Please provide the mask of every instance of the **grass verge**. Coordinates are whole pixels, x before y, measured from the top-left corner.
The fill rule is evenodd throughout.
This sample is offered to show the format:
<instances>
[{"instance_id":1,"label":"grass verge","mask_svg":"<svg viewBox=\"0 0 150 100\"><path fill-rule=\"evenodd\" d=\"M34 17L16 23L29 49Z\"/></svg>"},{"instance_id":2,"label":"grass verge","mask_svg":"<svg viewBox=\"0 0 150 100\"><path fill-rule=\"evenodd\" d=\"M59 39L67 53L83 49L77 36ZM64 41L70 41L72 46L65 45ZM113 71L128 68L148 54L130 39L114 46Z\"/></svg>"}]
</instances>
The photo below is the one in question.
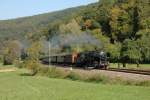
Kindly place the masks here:
<instances>
[{"instance_id":1,"label":"grass verge","mask_svg":"<svg viewBox=\"0 0 150 100\"><path fill-rule=\"evenodd\" d=\"M83 82L74 81L63 79L50 78L43 76L28 76L28 74L21 74L24 73L28 73L28 71L23 69L20 69L15 72L0 73L0 84L1 82L0 89L0 100L150 100L150 87L136 86L128 86L112 84L112 85L108 84L104 84L98 83L100 84L95 83Z\"/></svg>"},{"instance_id":2,"label":"grass verge","mask_svg":"<svg viewBox=\"0 0 150 100\"><path fill-rule=\"evenodd\" d=\"M67 79L79 81L88 82L100 83L109 84L113 84L128 85L143 86L150 86L150 81L140 81L130 80L126 80L119 78L113 78L107 77L98 73L86 73L83 71L78 71L70 70L66 69L66 70L61 68L51 67L40 67L39 72L38 70L38 75L49 76L47 77L54 78Z\"/></svg>"}]
</instances>

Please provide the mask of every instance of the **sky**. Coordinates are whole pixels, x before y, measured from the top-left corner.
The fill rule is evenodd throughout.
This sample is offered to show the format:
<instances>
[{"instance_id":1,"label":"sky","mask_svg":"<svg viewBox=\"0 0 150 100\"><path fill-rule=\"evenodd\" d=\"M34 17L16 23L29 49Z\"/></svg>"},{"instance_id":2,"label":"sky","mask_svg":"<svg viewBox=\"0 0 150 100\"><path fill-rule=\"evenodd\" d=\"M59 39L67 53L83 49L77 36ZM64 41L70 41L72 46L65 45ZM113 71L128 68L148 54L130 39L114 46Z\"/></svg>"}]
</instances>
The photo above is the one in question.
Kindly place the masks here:
<instances>
[{"instance_id":1,"label":"sky","mask_svg":"<svg viewBox=\"0 0 150 100\"><path fill-rule=\"evenodd\" d=\"M91 3L99 1L97 0L0 0L0 20L12 19L15 18L29 16L40 14L44 13L51 12L64 9L67 8L74 7L82 5L85 5Z\"/></svg>"}]
</instances>

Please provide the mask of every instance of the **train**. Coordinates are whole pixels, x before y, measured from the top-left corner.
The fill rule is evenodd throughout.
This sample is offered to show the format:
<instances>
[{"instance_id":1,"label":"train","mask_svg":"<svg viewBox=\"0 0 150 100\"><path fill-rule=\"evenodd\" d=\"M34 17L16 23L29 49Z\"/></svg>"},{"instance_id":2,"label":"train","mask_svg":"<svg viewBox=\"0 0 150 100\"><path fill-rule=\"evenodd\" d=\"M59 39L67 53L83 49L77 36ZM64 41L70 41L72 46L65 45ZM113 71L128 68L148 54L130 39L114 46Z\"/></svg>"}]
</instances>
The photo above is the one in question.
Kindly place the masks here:
<instances>
[{"instance_id":1,"label":"train","mask_svg":"<svg viewBox=\"0 0 150 100\"><path fill-rule=\"evenodd\" d=\"M109 64L108 58L106 53L102 51L87 51L89 52L85 52L75 53L77 52L71 53L67 53L57 54L42 58L41 61L42 59L42 63L46 64L65 65L69 65L77 67L86 68L84 69L89 68L105 69L107 69Z\"/></svg>"}]
</instances>

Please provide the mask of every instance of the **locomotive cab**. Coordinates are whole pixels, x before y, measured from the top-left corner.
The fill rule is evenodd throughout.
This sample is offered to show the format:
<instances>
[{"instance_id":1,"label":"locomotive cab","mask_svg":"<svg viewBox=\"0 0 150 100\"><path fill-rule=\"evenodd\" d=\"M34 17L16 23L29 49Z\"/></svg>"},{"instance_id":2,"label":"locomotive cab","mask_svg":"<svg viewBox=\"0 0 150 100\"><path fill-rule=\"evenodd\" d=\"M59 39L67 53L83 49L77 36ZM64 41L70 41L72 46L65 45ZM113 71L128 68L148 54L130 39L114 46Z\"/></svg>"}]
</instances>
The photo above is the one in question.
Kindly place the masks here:
<instances>
[{"instance_id":1,"label":"locomotive cab","mask_svg":"<svg viewBox=\"0 0 150 100\"><path fill-rule=\"evenodd\" d=\"M100 52L92 51L91 52L87 52L81 53L78 55L78 58L76 63L78 64L76 65L82 67L87 68L91 67L94 68L105 68L106 69L108 65L107 56L104 52Z\"/></svg>"}]
</instances>

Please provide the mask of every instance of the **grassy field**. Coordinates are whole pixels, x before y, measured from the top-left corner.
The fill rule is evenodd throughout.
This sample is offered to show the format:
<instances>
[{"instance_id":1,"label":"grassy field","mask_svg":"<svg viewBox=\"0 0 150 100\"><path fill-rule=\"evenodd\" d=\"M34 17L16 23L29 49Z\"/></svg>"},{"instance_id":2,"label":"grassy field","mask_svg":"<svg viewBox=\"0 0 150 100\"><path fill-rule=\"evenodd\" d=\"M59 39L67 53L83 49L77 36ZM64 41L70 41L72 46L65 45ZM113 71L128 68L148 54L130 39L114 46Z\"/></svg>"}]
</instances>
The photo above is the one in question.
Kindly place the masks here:
<instances>
[{"instance_id":1,"label":"grassy field","mask_svg":"<svg viewBox=\"0 0 150 100\"><path fill-rule=\"evenodd\" d=\"M130 86L117 85L113 85L90 83L81 82L68 80L58 79L54 79L45 77L35 76L36 77L28 76L24 75L25 70L19 70L15 72L12 72L0 73L0 100L150 100L150 87Z\"/></svg>"},{"instance_id":2,"label":"grassy field","mask_svg":"<svg viewBox=\"0 0 150 100\"><path fill-rule=\"evenodd\" d=\"M140 64L140 67L137 68L137 65L135 64L128 64L127 63L126 68L130 69L146 69L150 70L150 64ZM118 68L118 64L116 63L110 63L110 68ZM122 64L119 64L121 65L121 69L122 67L123 69Z\"/></svg>"}]
</instances>

